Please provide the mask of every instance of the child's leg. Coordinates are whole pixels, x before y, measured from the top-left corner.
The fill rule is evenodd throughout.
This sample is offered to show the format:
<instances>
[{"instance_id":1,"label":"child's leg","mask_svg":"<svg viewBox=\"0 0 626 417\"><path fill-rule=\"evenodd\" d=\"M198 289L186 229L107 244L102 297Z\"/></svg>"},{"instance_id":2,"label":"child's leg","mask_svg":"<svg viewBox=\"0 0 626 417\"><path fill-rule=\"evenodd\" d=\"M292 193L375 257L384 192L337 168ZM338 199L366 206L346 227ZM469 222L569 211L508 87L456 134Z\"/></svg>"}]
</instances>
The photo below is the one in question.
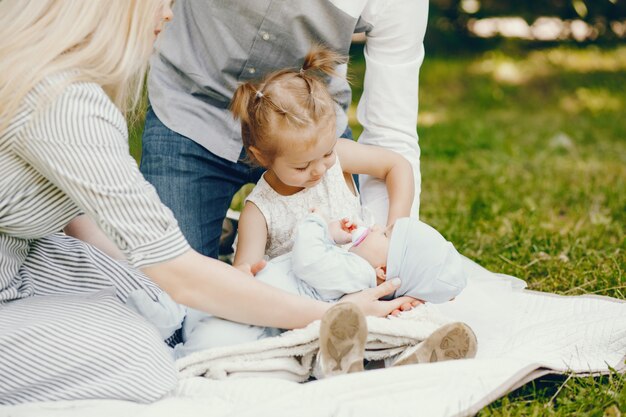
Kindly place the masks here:
<instances>
[{"instance_id":1,"label":"child's leg","mask_svg":"<svg viewBox=\"0 0 626 417\"><path fill-rule=\"evenodd\" d=\"M229 321L194 309L188 309L183 328L183 344L175 347L175 354L179 358L201 350L239 344L279 335L284 330L268 327L256 326ZM291 268L291 263L289 255L285 255L270 261L265 268L256 275L256 279L288 292L299 294L298 286L294 277L290 272Z\"/></svg>"},{"instance_id":2,"label":"child's leg","mask_svg":"<svg viewBox=\"0 0 626 417\"><path fill-rule=\"evenodd\" d=\"M228 346L250 342L268 337L276 336L282 332L282 330L274 328L250 325L234 322L210 315L190 308L183 329L183 337L184 343L180 344L175 347L175 354L177 358L183 357L195 352L207 349Z\"/></svg>"}]
</instances>

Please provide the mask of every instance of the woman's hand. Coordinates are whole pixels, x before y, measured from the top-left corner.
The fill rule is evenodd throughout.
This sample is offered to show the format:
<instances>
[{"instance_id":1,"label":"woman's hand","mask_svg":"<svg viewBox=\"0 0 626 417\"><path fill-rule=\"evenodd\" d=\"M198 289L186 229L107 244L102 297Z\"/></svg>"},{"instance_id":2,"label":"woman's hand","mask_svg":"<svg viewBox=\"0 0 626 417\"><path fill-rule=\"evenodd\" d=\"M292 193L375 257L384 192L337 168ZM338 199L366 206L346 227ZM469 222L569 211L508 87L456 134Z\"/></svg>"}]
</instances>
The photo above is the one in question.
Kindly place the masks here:
<instances>
[{"instance_id":1,"label":"woman's hand","mask_svg":"<svg viewBox=\"0 0 626 417\"><path fill-rule=\"evenodd\" d=\"M401 311L412 308L412 303L415 299L406 296L387 301L381 301L380 298L392 293L399 287L401 282L399 278L395 278L381 284L374 288L369 288L356 293L349 294L341 298L340 302L351 302L355 304L362 310L365 315L385 317L395 312L397 315Z\"/></svg>"},{"instance_id":2,"label":"woman's hand","mask_svg":"<svg viewBox=\"0 0 626 417\"><path fill-rule=\"evenodd\" d=\"M424 303L424 301L407 296L403 296L405 297L401 297L401 299L408 299L408 301L404 303L397 309L391 312L391 315L396 316L397 316L403 311L408 311L419 305Z\"/></svg>"}]
</instances>

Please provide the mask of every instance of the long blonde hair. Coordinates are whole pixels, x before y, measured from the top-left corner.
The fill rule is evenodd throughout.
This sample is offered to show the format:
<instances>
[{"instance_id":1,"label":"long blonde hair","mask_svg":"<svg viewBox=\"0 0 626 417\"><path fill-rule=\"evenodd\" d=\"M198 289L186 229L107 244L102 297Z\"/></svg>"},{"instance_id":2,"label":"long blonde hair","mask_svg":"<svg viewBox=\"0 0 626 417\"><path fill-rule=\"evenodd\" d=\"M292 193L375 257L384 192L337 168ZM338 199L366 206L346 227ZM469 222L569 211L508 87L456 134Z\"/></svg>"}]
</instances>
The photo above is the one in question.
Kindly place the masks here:
<instances>
[{"instance_id":1,"label":"long blonde hair","mask_svg":"<svg viewBox=\"0 0 626 417\"><path fill-rule=\"evenodd\" d=\"M0 134L6 128L25 97L42 79L52 74L69 71L70 76L51 95L57 94L67 83L79 81L98 83L123 113L134 107L139 100L154 40L155 19L164 0L0 0Z\"/></svg>"},{"instance_id":2,"label":"long blonde hair","mask_svg":"<svg viewBox=\"0 0 626 417\"><path fill-rule=\"evenodd\" d=\"M335 106L326 84L324 77L337 76L336 67L347 62L347 58L321 45L314 45L306 56L301 68L288 68L271 73L258 82L249 82L241 84L234 93L230 108L235 118L241 121L243 143L247 150L251 147L258 149L266 160L265 165L270 164L279 153L280 147L285 145L275 140L275 133L286 127L304 128L321 124L335 116ZM247 162L257 165L263 165L249 150Z\"/></svg>"}]
</instances>

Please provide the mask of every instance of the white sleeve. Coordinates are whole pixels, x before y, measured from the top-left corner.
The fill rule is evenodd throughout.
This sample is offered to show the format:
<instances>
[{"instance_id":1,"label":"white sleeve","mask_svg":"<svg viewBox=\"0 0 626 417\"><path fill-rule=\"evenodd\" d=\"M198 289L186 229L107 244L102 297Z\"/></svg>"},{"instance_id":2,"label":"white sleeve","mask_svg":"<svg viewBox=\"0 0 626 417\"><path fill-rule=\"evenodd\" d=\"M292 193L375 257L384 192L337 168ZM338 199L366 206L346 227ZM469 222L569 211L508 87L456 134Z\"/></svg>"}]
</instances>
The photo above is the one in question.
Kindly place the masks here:
<instances>
[{"instance_id":1,"label":"white sleeve","mask_svg":"<svg viewBox=\"0 0 626 417\"><path fill-rule=\"evenodd\" d=\"M420 153L416 128L417 123L419 71L424 57L423 41L426 29L428 12L428 0L380 0L370 1L362 13L362 18L371 25L372 29L366 33L365 59L366 67L363 93L358 105L357 117L364 129L359 139L360 143L382 146L400 153L411 163L414 173L416 190L411 216L417 217L419 213L419 201L421 186L420 165L419 161ZM384 182L362 174L359 179L362 204L373 212L377 223L385 225L387 218L388 206L388 196Z\"/></svg>"}]
</instances>

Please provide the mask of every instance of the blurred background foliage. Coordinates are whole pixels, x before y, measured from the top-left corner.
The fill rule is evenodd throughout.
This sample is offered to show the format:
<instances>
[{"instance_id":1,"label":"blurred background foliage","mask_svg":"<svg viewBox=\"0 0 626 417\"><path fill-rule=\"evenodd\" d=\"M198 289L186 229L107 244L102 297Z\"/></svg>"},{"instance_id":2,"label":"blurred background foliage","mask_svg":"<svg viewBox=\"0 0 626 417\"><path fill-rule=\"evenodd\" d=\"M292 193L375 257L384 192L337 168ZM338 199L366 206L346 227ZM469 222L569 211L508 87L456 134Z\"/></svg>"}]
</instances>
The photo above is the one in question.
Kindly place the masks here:
<instances>
[{"instance_id":1,"label":"blurred background foliage","mask_svg":"<svg viewBox=\"0 0 626 417\"><path fill-rule=\"evenodd\" d=\"M523 40L530 44L534 41L551 42L561 42L566 41L603 43L620 42L626 40L626 0L531 0L521 1L499 0L430 0L428 35L426 41L427 49L436 53L474 49L482 49L499 47L503 44L510 44L510 39Z\"/></svg>"}]
</instances>

